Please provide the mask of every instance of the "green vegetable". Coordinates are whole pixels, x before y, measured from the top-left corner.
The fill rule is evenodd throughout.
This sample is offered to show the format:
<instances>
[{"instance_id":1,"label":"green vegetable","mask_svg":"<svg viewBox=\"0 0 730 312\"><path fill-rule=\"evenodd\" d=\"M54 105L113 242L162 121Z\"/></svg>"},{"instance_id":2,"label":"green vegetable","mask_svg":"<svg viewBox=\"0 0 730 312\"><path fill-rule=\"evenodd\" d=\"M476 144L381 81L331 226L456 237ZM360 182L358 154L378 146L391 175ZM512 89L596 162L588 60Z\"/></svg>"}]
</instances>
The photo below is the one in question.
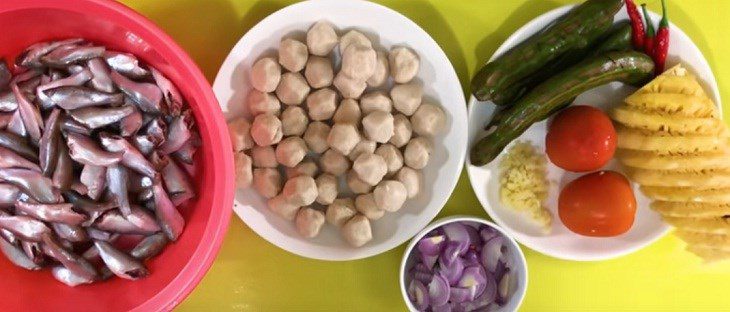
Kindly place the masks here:
<instances>
[{"instance_id":1,"label":"green vegetable","mask_svg":"<svg viewBox=\"0 0 730 312\"><path fill-rule=\"evenodd\" d=\"M648 81L653 75L654 63L650 57L642 53L633 51L625 52L610 52L597 56L589 58L554 76L534 88L510 108L500 114L499 120L495 123L492 132L478 142L471 150L471 164L481 166L490 162L513 140L522 134L534 123L546 118L568 103L577 96L586 91L610 82L617 81L629 84L636 84Z\"/></svg>"},{"instance_id":2,"label":"green vegetable","mask_svg":"<svg viewBox=\"0 0 730 312\"><path fill-rule=\"evenodd\" d=\"M606 38L603 39L601 44L597 46L592 55L596 55L611 51L628 51L633 49L632 42L632 29L630 23L627 21L625 21L616 25Z\"/></svg>"},{"instance_id":3,"label":"green vegetable","mask_svg":"<svg viewBox=\"0 0 730 312\"><path fill-rule=\"evenodd\" d=\"M572 53L591 46L593 40L608 29L615 13L623 6L623 0L588 0L569 12L543 31L533 36L480 69L471 82L472 91L475 97L482 101L492 100L501 93L519 83L531 75L543 69L554 61L567 53ZM521 87L510 91L515 93L511 97L519 96Z\"/></svg>"}]
</instances>

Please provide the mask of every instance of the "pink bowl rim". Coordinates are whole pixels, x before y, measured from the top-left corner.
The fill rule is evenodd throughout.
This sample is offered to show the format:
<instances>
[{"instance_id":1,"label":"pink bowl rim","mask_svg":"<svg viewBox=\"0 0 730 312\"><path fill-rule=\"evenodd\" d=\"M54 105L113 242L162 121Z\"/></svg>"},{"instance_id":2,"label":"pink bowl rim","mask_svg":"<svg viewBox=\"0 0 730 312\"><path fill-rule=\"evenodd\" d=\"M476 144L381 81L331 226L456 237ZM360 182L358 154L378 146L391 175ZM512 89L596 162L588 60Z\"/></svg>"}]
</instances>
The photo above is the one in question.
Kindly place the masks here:
<instances>
[{"instance_id":1,"label":"pink bowl rim","mask_svg":"<svg viewBox=\"0 0 730 312\"><path fill-rule=\"evenodd\" d=\"M188 262L174 279L157 294L131 311L160 311L171 310L181 303L192 291L202 279L211 266L222 244L224 236L227 231L233 209L224 209L233 206L234 192L234 180L232 175L226 174L222 182L225 188L219 192L223 195L214 196L213 203L223 203L217 206L223 209L211 209L209 221L204 231L200 242ZM133 23L141 25L140 35L148 41L156 49L169 50L174 58L178 58L181 62L184 70L191 74L194 84L203 89L204 103L211 103L211 107L218 108L217 100L208 82L196 64L184 50L168 35L151 21L132 9L116 1L108 0L81 0L89 4L97 6L104 10L109 10L124 17ZM3 4L0 9L0 13L10 12L23 9L58 9L82 12L85 7L75 2L72 6L70 1L48 0L16 0L9 3ZM208 110L213 122L210 126L211 132L217 133L218 137L227 138L228 134L224 117L220 110ZM234 171L233 156L229 153L222 153L223 168L226 173ZM229 140L221 140L224 150L232 150L231 144Z\"/></svg>"}]
</instances>

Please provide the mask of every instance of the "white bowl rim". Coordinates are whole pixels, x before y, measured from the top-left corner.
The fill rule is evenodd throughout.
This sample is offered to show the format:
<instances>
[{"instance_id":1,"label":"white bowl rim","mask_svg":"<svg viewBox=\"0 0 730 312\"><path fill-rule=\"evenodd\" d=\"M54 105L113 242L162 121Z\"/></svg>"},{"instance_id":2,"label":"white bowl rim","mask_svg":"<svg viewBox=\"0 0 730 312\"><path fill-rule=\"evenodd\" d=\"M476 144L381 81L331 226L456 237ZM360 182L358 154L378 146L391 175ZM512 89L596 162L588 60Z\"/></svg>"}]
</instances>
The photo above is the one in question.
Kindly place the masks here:
<instances>
[{"instance_id":1,"label":"white bowl rim","mask_svg":"<svg viewBox=\"0 0 730 312\"><path fill-rule=\"evenodd\" d=\"M411 253L420 239L433 230L446 224L457 222L473 222L486 225L496 230L509 241L509 243L514 249L518 250L519 259L524 271L523 278L518 282L523 283L522 292L516 293L509 299L512 300L516 294L520 297L514 311L518 311L522 304L526 295L529 284L529 271L525 255L517 241L498 225L486 219L469 215L453 215L436 220L430 224L415 236L412 239L406 248L401 260L399 274L399 283L403 300L410 311L416 312L418 311L412 304L408 295L404 277L406 268L406 263Z\"/></svg>"}]
</instances>

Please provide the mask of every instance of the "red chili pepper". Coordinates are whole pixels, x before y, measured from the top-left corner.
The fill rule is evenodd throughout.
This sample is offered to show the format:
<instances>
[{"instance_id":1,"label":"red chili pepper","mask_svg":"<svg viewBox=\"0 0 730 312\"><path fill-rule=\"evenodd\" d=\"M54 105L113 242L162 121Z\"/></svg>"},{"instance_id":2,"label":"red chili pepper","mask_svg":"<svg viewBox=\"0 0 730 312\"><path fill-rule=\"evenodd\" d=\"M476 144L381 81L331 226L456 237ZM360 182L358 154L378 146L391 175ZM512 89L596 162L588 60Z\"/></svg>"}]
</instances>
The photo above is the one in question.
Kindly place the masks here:
<instances>
[{"instance_id":1,"label":"red chili pepper","mask_svg":"<svg viewBox=\"0 0 730 312\"><path fill-rule=\"evenodd\" d=\"M646 24L646 31L644 43L644 49L645 53L653 58L655 54L654 55L655 35L655 30L649 14L646 8L646 4L641 4Z\"/></svg>"},{"instance_id":2,"label":"red chili pepper","mask_svg":"<svg viewBox=\"0 0 730 312\"><path fill-rule=\"evenodd\" d=\"M644 49L644 42L645 30L644 25L641 14L638 10L636 5L633 0L625 0L627 11L630 21L632 28L632 43L635 49L640 51Z\"/></svg>"},{"instance_id":3,"label":"red chili pepper","mask_svg":"<svg viewBox=\"0 0 730 312\"><path fill-rule=\"evenodd\" d=\"M655 71L656 75L662 74L664 70L668 52L670 35L669 32L669 24L666 5L665 0L662 0L662 8L663 16L659 26L655 41L654 48Z\"/></svg>"}]
</instances>

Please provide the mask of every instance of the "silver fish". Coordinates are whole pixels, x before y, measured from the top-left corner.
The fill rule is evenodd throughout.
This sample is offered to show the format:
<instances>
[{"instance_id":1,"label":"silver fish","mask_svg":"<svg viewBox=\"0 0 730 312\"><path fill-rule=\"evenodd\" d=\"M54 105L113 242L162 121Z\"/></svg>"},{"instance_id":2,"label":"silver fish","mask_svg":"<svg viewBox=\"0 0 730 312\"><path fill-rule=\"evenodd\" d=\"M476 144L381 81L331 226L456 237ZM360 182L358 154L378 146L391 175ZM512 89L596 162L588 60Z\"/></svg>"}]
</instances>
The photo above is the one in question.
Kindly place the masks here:
<instances>
[{"instance_id":1,"label":"silver fish","mask_svg":"<svg viewBox=\"0 0 730 312\"><path fill-rule=\"evenodd\" d=\"M59 41L43 42L34 44L25 49L16 59L16 64L23 67L37 67L41 65L39 61L41 57L61 46L72 44L78 44L84 41L83 39L79 38L70 39Z\"/></svg>"},{"instance_id":2,"label":"silver fish","mask_svg":"<svg viewBox=\"0 0 730 312\"><path fill-rule=\"evenodd\" d=\"M71 287L75 287L81 285L94 283L94 279L85 278L78 275L74 273L66 267L62 266L56 266L52 268L52 274L55 279L64 284Z\"/></svg>"},{"instance_id":3,"label":"silver fish","mask_svg":"<svg viewBox=\"0 0 730 312\"><path fill-rule=\"evenodd\" d=\"M57 49L40 58L42 63L54 67L64 67L71 64L85 61L103 56L105 48L101 46L78 46L68 49Z\"/></svg>"},{"instance_id":4,"label":"silver fish","mask_svg":"<svg viewBox=\"0 0 730 312\"><path fill-rule=\"evenodd\" d=\"M23 121L19 110L16 110L13 114L11 119L8 124L7 128L7 131L21 137L27 137L28 135L27 131L23 123Z\"/></svg>"},{"instance_id":5,"label":"silver fish","mask_svg":"<svg viewBox=\"0 0 730 312\"><path fill-rule=\"evenodd\" d=\"M45 261L43 253L41 249L40 243L36 242L22 241L21 243L21 247L25 253L31 261L38 265L44 265Z\"/></svg>"},{"instance_id":6,"label":"silver fish","mask_svg":"<svg viewBox=\"0 0 730 312\"><path fill-rule=\"evenodd\" d=\"M17 266L23 268L27 270L39 270L42 268L31 260L21 248L16 245L10 243L5 240L0 238L0 250L6 257L10 261Z\"/></svg>"},{"instance_id":7,"label":"silver fish","mask_svg":"<svg viewBox=\"0 0 730 312\"><path fill-rule=\"evenodd\" d=\"M135 108L132 106L122 106L120 107L111 107L107 108L93 107L86 107L72 110L68 112L68 115L83 125L91 129L94 129L102 127L118 122L127 116L135 112Z\"/></svg>"},{"instance_id":8,"label":"silver fish","mask_svg":"<svg viewBox=\"0 0 730 312\"><path fill-rule=\"evenodd\" d=\"M143 124L143 116L141 112L133 106L129 106L134 108L134 112L127 116L122 119L119 124L120 135L124 137L129 137L137 133Z\"/></svg>"},{"instance_id":9,"label":"silver fish","mask_svg":"<svg viewBox=\"0 0 730 312\"><path fill-rule=\"evenodd\" d=\"M74 180L73 167L74 165L69 152L66 142L60 137L58 144L58 148L56 165L52 177L53 186L61 190L66 190L72 187Z\"/></svg>"},{"instance_id":10,"label":"silver fish","mask_svg":"<svg viewBox=\"0 0 730 312\"><path fill-rule=\"evenodd\" d=\"M128 221L133 224L140 229L147 232L159 231L160 227L157 223L154 217L144 209L135 205L131 205L131 212L129 215L125 216Z\"/></svg>"},{"instance_id":11,"label":"silver fish","mask_svg":"<svg viewBox=\"0 0 730 312\"><path fill-rule=\"evenodd\" d=\"M67 133L67 144L71 158L76 161L86 165L89 164L99 166L109 166L118 163L122 157L122 153L113 153L105 151L100 148L98 144L88 137L83 135L72 133Z\"/></svg>"},{"instance_id":12,"label":"silver fish","mask_svg":"<svg viewBox=\"0 0 730 312\"><path fill-rule=\"evenodd\" d=\"M68 190L70 191L64 191L63 194L64 198L69 202L73 204L75 209L82 211L89 217L87 221L81 225L88 226L95 222L101 215L110 210L118 207L117 203L110 201L111 202L102 203L96 202L76 192Z\"/></svg>"},{"instance_id":13,"label":"silver fish","mask_svg":"<svg viewBox=\"0 0 730 312\"><path fill-rule=\"evenodd\" d=\"M45 92L54 104L64 109L69 110L92 106L111 105L117 105L122 103L124 96L120 93L107 93L94 90L89 88L78 86L64 86L45 91Z\"/></svg>"},{"instance_id":14,"label":"silver fish","mask_svg":"<svg viewBox=\"0 0 730 312\"><path fill-rule=\"evenodd\" d=\"M114 199L119 206L120 210L125 217L132 213L129 201L127 184L128 178L128 174L126 168L117 164L107 167L107 186Z\"/></svg>"},{"instance_id":15,"label":"silver fish","mask_svg":"<svg viewBox=\"0 0 730 312\"><path fill-rule=\"evenodd\" d=\"M82 70L68 77L55 80L41 85L36 88L36 96L41 105L42 109L49 109L54 107L55 103L44 91L62 87L75 86L81 86L87 82L92 78L92 73L88 69L82 68Z\"/></svg>"},{"instance_id":16,"label":"silver fish","mask_svg":"<svg viewBox=\"0 0 730 312\"><path fill-rule=\"evenodd\" d=\"M65 132L71 132L88 136L92 135L92 130L68 116L65 116L61 123L61 130Z\"/></svg>"},{"instance_id":17,"label":"silver fish","mask_svg":"<svg viewBox=\"0 0 730 312\"><path fill-rule=\"evenodd\" d=\"M95 240L110 241L110 242L114 240L117 234L92 228L88 228L88 233L91 239ZM91 247L88 251L83 254L83 257L89 259L95 256L92 254L93 252ZM98 257L98 252L96 254Z\"/></svg>"},{"instance_id":18,"label":"silver fish","mask_svg":"<svg viewBox=\"0 0 730 312\"><path fill-rule=\"evenodd\" d=\"M77 213L73 209L74 205L69 203L55 204L35 204L19 201L15 204L16 211L20 211L29 216L34 217L42 221L54 223L62 223L70 225L79 225L88 219L84 214Z\"/></svg>"},{"instance_id":19,"label":"silver fish","mask_svg":"<svg viewBox=\"0 0 730 312\"><path fill-rule=\"evenodd\" d=\"M107 151L114 152L123 152L121 163L127 167L149 177L153 177L157 176L157 172L150 162L130 143L124 138L120 136L103 133L99 135L101 144Z\"/></svg>"},{"instance_id":20,"label":"silver fish","mask_svg":"<svg viewBox=\"0 0 730 312\"><path fill-rule=\"evenodd\" d=\"M128 220L117 210L110 210L97 219L93 226L93 228L103 231L122 234L133 234L150 235L160 231L160 226L152 226L151 223L149 228L141 228ZM138 207L135 207L134 215L146 213L140 209L140 211L136 211Z\"/></svg>"},{"instance_id":21,"label":"silver fish","mask_svg":"<svg viewBox=\"0 0 730 312\"><path fill-rule=\"evenodd\" d=\"M112 51L109 51L104 54L105 61L113 70L133 79L141 79L146 77L150 74L148 71L140 66L138 59L134 56L130 54Z\"/></svg>"},{"instance_id":22,"label":"silver fish","mask_svg":"<svg viewBox=\"0 0 730 312\"><path fill-rule=\"evenodd\" d=\"M168 193L171 197L182 194L188 193L189 196L195 196L195 191L193 186L190 182L188 177L184 170L183 170L173 161L168 161L166 165L161 172L165 187Z\"/></svg>"},{"instance_id":23,"label":"silver fish","mask_svg":"<svg viewBox=\"0 0 730 312\"><path fill-rule=\"evenodd\" d=\"M183 230L185 225L185 221L171 201L168 196L162 185L162 182L158 180L154 182L153 187L155 210L157 217L164 232L171 241L176 241Z\"/></svg>"},{"instance_id":24,"label":"silver fish","mask_svg":"<svg viewBox=\"0 0 730 312\"><path fill-rule=\"evenodd\" d=\"M148 259L157 256L162 251L169 241L166 236L162 233L157 233L146 237L141 241L130 251L130 255L135 258L142 260Z\"/></svg>"},{"instance_id":25,"label":"silver fish","mask_svg":"<svg viewBox=\"0 0 730 312\"><path fill-rule=\"evenodd\" d=\"M80 180L87 188L89 197L94 200L98 200L100 196L105 189L106 185L106 167L90 165L85 165L82 171L80 176Z\"/></svg>"},{"instance_id":26,"label":"silver fish","mask_svg":"<svg viewBox=\"0 0 730 312\"><path fill-rule=\"evenodd\" d=\"M133 81L114 71L112 71L111 76L112 80L118 87L125 94L134 101L142 111L155 114L163 112L162 103L162 93L156 85L149 83Z\"/></svg>"},{"instance_id":27,"label":"silver fish","mask_svg":"<svg viewBox=\"0 0 730 312\"><path fill-rule=\"evenodd\" d=\"M58 199L57 195L54 191L52 182L49 178L42 176L39 172L26 169L14 169L0 169L0 179L6 182L14 185L21 189L22 192L27 194L41 203L56 203Z\"/></svg>"},{"instance_id":28,"label":"silver fish","mask_svg":"<svg viewBox=\"0 0 730 312\"><path fill-rule=\"evenodd\" d=\"M182 116L178 116L173 119L168 128L166 137L165 142L160 145L158 150L165 155L170 154L180 149L191 137L191 133L189 129L188 124Z\"/></svg>"},{"instance_id":29,"label":"silver fish","mask_svg":"<svg viewBox=\"0 0 730 312\"><path fill-rule=\"evenodd\" d=\"M178 116L182 110L183 104L183 97L173 83L169 80L160 72L154 68L150 68L151 72L154 79L157 85L160 89L167 104L170 114L174 116Z\"/></svg>"},{"instance_id":30,"label":"silver fish","mask_svg":"<svg viewBox=\"0 0 730 312\"><path fill-rule=\"evenodd\" d=\"M0 111L3 112L11 112L15 111L18 107L18 103L14 93L10 90L0 92Z\"/></svg>"},{"instance_id":31,"label":"silver fish","mask_svg":"<svg viewBox=\"0 0 730 312\"><path fill-rule=\"evenodd\" d=\"M88 61L87 65L93 76L91 80L91 86L97 90L104 92L111 93L115 91L116 89L110 77L110 70L105 61L100 58L95 58Z\"/></svg>"},{"instance_id":32,"label":"silver fish","mask_svg":"<svg viewBox=\"0 0 730 312\"><path fill-rule=\"evenodd\" d=\"M40 165L43 175L48 177L52 175L56 165L58 157L58 150L60 135L60 121L61 110L57 109L53 109L46 121L45 130L42 135L39 142L39 151Z\"/></svg>"},{"instance_id":33,"label":"silver fish","mask_svg":"<svg viewBox=\"0 0 730 312\"><path fill-rule=\"evenodd\" d=\"M97 278L98 273L92 264L84 258L64 248L54 239L50 236L44 236L42 247L44 253L60 262L65 267L76 275L84 279L93 280Z\"/></svg>"},{"instance_id":34,"label":"silver fish","mask_svg":"<svg viewBox=\"0 0 730 312\"><path fill-rule=\"evenodd\" d=\"M0 209L13 207L15 202L18 198L20 194L20 189L12 184L6 183L0 183Z\"/></svg>"},{"instance_id":35,"label":"silver fish","mask_svg":"<svg viewBox=\"0 0 730 312\"><path fill-rule=\"evenodd\" d=\"M150 121L147 125L144 131L146 134L150 136L150 140L155 143L155 147L160 146L165 142L166 138L166 133L168 132L166 123L163 119L158 117Z\"/></svg>"},{"instance_id":36,"label":"silver fish","mask_svg":"<svg viewBox=\"0 0 730 312\"><path fill-rule=\"evenodd\" d=\"M28 143L26 139L16 134L5 131L0 131L0 146L7 148L13 151L19 155L29 160L33 161L37 161L39 160L37 151Z\"/></svg>"},{"instance_id":37,"label":"silver fish","mask_svg":"<svg viewBox=\"0 0 730 312\"><path fill-rule=\"evenodd\" d=\"M156 140L153 136L146 134L141 135L137 135L132 138L132 142L137 149L144 155L147 156L151 154L157 144Z\"/></svg>"},{"instance_id":38,"label":"silver fish","mask_svg":"<svg viewBox=\"0 0 730 312\"><path fill-rule=\"evenodd\" d=\"M95 241L94 243L95 247L99 250L99 254L107 267L117 276L125 279L134 280L146 277L149 273L149 272L140 261L117 249L107 242L101 241Z\"/></svg>"},{"instance_id":39,"label":"silver fish","mask_svg":"<svg viewBox=\"0 0 730 312\"><path fill-rule=\"evenodd\" d=\"M20 216L0 215L0 227L9 231L21 239L34 242L42 242L43 238L51 234L51 230L42 222L27 216Z\"/></svg>"},{"instance_id":40,"label":"silver fish","mask_svg":"<svg viewBox=\"0 0 730 312\"><path fill-rule=\"evenodd\" d=\"M11 83L11 88L18 102L18 110L23 121L23 124L32 141L37 143L40 140L42 124L43 123L42 118L38 109L19 89L17 83Z\"/></svg>"},{"instance_id":41,"label":"silver fish","mask_svg":"<svg viewBox=\"0 0 730 312\"><path fill-rule=\"evenodd\" d=\"M0 168L20 168L32 170L39 172L41 172L40 167L36 164L22 157L11 150L0 146Z\"/></svg>"},{"instance_id":42,"label":"silver fish","mask_svg":"<svg viewBox=\"0 0 730 312\"><path fill-rule=\"evenodd\" d=\"M54 231L58 236L58 237L71 242L84 242L89 240L89 236L84 228L80 226L70 225L63 223L52 223L52 227Z\"/></svg>"},{"instance_id":43,"label":"silver fish","mask_svg":"<svg viewBox=\"0 0 730 312\"><path fill-rule=\"evenodd\" d=\"M85 67L80 65L74 64L73 64L66 67L66 71L71 75L79 73L86 69ZM60 74L60 71L57 71L52 73L55 75L52 75L52 80L56 80L62 78L55 74Z\"/></svg>"}]
</instances>

